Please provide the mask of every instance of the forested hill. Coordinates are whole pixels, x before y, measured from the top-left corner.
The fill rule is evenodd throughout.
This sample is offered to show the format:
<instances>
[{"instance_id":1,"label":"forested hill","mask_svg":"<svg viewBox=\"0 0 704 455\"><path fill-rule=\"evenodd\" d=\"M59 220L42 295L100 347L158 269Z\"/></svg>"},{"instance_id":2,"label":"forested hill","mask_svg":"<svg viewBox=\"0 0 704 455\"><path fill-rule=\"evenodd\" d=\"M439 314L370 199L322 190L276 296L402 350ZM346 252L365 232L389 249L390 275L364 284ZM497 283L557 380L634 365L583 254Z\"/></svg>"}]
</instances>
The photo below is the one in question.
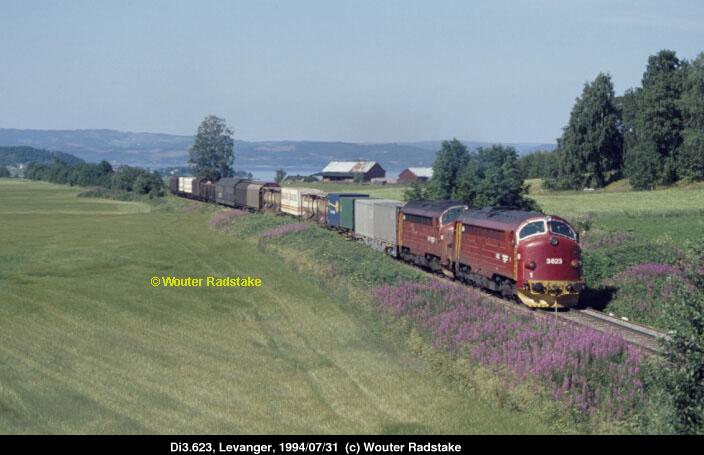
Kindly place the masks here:
<instances>
[{"instance_id":1,"label":"forested hill","mask_svg":"<svg viewBox=\"0 0 704 455\"><path fill-rule=\"evenodd\" d=\"M0 166L10 166L19 164L32 162L41 163L51 163L56 159L64 162L67 164L72 165L84 162L85 161L71 154L57 151L52 151L26 146L12 146L6 147L0 146Z\"/></svg>"},{"instance_id":2,"label":"forested hill","mask_svg":"<svg viewBox=\"0 0 704 455\"><path fill-rule=\"evenodd\" d=\"M174 166L186 165L188 157L188 149L193 143L193 136L150 133L138 133L109 130L34 130L0 129L0 145L28 145L33 147L65 151L90 162L107 161L147 167ZM236 168L250 171L262 166L301 167L322 167L330 160L349 160L364 159L380 161L386 168L400 168L412 166L431 166L440 147L440 141L397 143L361 143L314 141L245 141L237 140L235 144ZM539 150L549 150L554 148L554 144L519 143L511 144L521 154ZM470 149L492 144L468 140L464 142Z\"/></svg>"}]
</instances>

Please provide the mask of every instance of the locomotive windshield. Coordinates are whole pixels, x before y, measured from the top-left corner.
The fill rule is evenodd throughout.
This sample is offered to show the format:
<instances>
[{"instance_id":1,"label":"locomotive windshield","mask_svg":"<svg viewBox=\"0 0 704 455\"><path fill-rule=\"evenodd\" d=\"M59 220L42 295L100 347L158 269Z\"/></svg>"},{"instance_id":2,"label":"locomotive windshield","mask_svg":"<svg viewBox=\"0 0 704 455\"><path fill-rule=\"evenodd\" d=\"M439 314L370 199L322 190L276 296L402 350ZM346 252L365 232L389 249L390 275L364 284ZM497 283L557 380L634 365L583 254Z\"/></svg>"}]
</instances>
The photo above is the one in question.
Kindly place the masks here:
<instances>
[{"instance_id":1,"label":"locomotive windshield","mask_svg":"<svg viewBox=\"0 0 704 455\"><path fill-rule=\"evenodd\" d=\"M520 230L519 235L519 239L523 239L530 236L543 233L546 231L545 223L543 220L531 222L527 224Z\"/></svg>"},{"instance_id":2,"label":"locomotive windshield","mask_svg":"<svg viewBox=\"0 0 704 455\"><path fill-rule=\"evenodd\" d=\"M576 239L576 234L572 228L567 224L561 221L552 220L548 222L549 228L551 232L556 234L565 236L572 239Z\"/></svg>"}]
</instances>

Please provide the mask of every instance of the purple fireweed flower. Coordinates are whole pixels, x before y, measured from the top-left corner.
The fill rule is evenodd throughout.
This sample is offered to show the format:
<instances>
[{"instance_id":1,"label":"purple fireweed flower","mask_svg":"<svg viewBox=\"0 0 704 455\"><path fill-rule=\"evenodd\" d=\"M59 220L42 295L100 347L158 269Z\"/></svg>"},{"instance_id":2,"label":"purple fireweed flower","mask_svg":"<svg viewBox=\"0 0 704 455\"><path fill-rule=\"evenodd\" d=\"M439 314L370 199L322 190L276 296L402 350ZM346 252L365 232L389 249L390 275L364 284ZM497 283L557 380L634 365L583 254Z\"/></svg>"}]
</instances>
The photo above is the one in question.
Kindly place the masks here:
<instances>
[{"instance_id":1,"label":"purple fireweed flower","mask_svg":"<svg viewBox=\"0 0 704 455\"><path fill-rule=\"evenodd\" d=\"M229 224L237 217L247 214L248 213L240 210L230 209L222 209L213 216L209 222L209 226L212 228L221 228Z\"/></svg>"},{"instance_id":2,"label":"purple fireweed flower","mask_svg":"<svg viewBox=\"0 0 704 455\"><path fill-rule=\"evenodd\" d=\"M512 372L517 380L533 380L544 385L552 396L589 415L599 408L609 416L619 418L623 413L635 408L643 398L644 389L640 377L640 353L627 345L621 337L566 323L549 315L523 313L486 298L474 289L435 280L427 283L406 282L396 285L382 285L372 290L372 296L381 311L393 316L410 320L429 338L433 345L487 366Z\"/></svg>"},{"instance_id":3,"label":"purple fireweed flower","mask_svg":"<svg viewBox=\"0 0 704 455\"><path fill-rule=\"evenodd\" d=\"M278 238L284 235L309 229L311 226L310 224L302 223L294 223L292 224L288 224L282 225L264 232L259 235L263 238L270 239Z\"/></svg>"}]
</instances>

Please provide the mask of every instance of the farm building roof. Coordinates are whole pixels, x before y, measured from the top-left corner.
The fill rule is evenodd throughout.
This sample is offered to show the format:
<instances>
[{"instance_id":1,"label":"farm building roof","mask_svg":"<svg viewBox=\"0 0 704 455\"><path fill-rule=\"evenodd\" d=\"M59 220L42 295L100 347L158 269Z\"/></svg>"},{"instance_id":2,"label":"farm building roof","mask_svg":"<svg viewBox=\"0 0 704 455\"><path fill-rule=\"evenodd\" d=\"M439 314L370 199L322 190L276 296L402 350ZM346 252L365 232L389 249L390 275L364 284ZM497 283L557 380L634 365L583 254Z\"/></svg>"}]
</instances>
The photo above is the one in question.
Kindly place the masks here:
<instances>
[{"instance_id":1,"label":"farm building roof","mask_svg":"<svg viewBox=\"0 0 704 455\"><path fill-rule=\"evenodd\" d=\"M432 167L411 167L407 169L412 173L418 177L425 178L431 178L433 173L433 171Z\"/></svg>"},{"instance_id":2,"label":"farm building roof","mask_svg":"<svg viewBox=\"0 0 704 455\"><path fill-rule=\"evenodd\" d=\"M327 173L340 174L361 173L365 173L371 170L373 166L378 163L375 161L331 161L322 171L322 173L329 174Z\"/></svg>"}]
</instances>

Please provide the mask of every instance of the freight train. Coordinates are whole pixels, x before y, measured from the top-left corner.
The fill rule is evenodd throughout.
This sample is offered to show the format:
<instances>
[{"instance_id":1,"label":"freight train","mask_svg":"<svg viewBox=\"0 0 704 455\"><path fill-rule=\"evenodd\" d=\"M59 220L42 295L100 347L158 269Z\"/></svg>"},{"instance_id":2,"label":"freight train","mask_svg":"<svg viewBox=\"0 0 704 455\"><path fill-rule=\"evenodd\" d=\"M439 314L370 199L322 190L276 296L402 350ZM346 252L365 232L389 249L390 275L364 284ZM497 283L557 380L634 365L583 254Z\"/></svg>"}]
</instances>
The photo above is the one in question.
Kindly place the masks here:
<instances>
[{"instance_id":1,"label":"freight train","mask_svg":"<svg viewBox=\"0 0 704 455\"><path fill-rule=\"evenodd\" d=\"M281 213L312 221L354 237L393 257L474 286L498 293L507 298L515 298L531 308L558 308L575 306L584 287L578 233L565 219L536 212L501 207L471 208L459 201L414 201L404 202L387 199L376 199L362 193L329 193L309 188L280 187L277 183L240 178L224 178L216 182L190 177L170 177L169 192L178 196L249 211Z\"/></svg>"}]
</instances>

